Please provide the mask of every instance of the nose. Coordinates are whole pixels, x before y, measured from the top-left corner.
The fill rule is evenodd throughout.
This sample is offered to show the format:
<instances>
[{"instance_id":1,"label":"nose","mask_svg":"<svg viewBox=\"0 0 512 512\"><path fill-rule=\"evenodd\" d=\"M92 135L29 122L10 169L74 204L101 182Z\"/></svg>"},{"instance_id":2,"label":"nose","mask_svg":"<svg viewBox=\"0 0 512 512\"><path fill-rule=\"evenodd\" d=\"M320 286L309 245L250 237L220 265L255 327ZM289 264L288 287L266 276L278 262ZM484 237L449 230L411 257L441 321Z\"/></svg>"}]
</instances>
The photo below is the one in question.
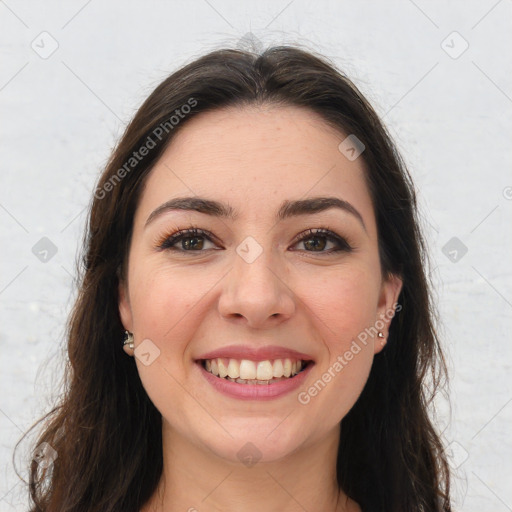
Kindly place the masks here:
<instances>
[{"instance_id":1,"label":"nose","mask_svg":"<svg viewBox=\"0 0 512 512\"><path fill-rule=\"evenodd\" d=\"M293 291L286 282L284 264L271 254L269 250L264 250L254 261L250 262L236 254L233 267L224 280L222 292L218 306L220 314L225 318L232 319L242 322L253 328L263 328L267 326L275 326L290 318L295 311L296 303Z\"/></svg>"}]
</instances>

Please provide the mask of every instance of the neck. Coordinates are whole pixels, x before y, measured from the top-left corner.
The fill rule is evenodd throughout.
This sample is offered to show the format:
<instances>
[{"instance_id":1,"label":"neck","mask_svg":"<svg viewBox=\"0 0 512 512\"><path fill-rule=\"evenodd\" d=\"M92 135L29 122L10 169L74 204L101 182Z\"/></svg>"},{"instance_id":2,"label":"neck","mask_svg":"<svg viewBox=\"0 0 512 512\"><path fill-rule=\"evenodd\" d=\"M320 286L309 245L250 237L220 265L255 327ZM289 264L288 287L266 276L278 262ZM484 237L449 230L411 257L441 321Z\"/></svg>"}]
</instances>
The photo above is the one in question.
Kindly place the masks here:
<instances>
[{"instance_id":1,"label":"neck","mask_svg":"<svg viewBox=\"0 0 512 512\"><path fill-rule=\"evenodd\" d=\"M163 471L157 490L141 512L254 512L264 510L286 512L306 511L311 512L342 512L351 510L347 496L338 487L336 477L336 463L339 440L339 427L334 430L317 443L301 449L278 461L257 463L251 467L224 459L194 444L170 428L167 422L163 419Z\"/></svg>"}]
</instances>

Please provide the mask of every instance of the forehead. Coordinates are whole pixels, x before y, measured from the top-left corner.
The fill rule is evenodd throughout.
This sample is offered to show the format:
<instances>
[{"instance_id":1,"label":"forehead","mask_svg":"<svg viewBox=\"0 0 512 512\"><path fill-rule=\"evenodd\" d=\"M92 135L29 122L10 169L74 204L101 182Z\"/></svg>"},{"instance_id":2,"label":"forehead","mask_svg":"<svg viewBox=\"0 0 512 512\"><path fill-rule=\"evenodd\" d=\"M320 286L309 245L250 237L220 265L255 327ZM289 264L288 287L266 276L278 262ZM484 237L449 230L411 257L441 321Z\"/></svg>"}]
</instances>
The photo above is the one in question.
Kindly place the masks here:
<instances>
[{"instance_id":1,"label":"forehead","mask_svg":"<svg viewBox=\"0 0 512 512\"><path fill-rule=\"evenodd\" d=\"M230 203L240 214L241 219L245 215L275 213L284 199L303 199L309 196L337 196L352 203L365 217L372 216L372 207L364 176L364 163L361 157L351 162L337 148L347 136L328 125L319 115L309 110L296 107L253 106L240 108L230 108L199 114L180 129L148 177L138 213L146 218L154 208L174 197L196 195Z\"/></svg>"}]
</instances>

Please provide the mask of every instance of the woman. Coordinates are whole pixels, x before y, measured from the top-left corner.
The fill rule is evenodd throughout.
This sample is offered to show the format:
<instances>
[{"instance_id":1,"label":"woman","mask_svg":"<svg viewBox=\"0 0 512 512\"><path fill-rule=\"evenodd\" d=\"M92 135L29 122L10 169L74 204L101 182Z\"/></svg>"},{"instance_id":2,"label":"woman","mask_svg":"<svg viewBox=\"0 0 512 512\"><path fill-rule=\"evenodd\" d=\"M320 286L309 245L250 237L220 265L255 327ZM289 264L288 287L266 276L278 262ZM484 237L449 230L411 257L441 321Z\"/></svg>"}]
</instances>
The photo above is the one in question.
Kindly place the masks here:
<instances>
[{"instance_id":1,"label":"woman","mask_svg":"<svg viewBox=\"0 0 512 512\"><path fill-rule=\"evenodd\" d=\"M100 179L90 213L79 295L69 322L67 390L60 404L50 413L31 462L30 490L34 511L118 511L122 512L221 511L450 511L448 470L443 447L426 410L445 368L434 324L435 317L424 267L425 249L418 223L414 188L408 173L377 115L355 86L324 59L293 47L276 47L257 55L235 50L216 51L185 66L159 85L134 116Z\"/></svg>"}]
</instances>

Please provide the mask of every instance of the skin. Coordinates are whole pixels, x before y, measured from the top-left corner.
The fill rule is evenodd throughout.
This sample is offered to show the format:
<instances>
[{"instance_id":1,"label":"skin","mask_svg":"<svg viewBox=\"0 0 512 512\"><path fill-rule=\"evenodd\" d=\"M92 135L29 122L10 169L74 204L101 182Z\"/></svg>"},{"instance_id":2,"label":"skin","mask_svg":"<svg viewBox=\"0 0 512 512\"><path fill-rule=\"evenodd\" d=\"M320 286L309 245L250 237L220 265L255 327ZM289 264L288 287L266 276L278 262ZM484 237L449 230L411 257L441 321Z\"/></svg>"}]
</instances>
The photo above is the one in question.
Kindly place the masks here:
<instances>
[{"instance_id":1,"label":"skin","mask_svg":"<svg viewBox=\"0 0 512 512\"><path fill-rule=\"evenodd\" d=\"M380 267L375 216L365 181L363 157L350 162L337 148L345 136L327 125L317 114L303 108L266 106L230 108L198 115L182 128L150 174L136 212L126 279L120 283L119 309L124 328L134 333L135 347L148 338L161 352L148 367L135 357L142 384L163 418L163 475L157 490L142 512L170 511L326 511L361 510L337 486L335 472L340 422L355 403L366 382L375 354L382 350L402 284L396 275L384 280ZM306 405L299 403L296 391L270 401L244 401L220 394L204 379L194 361L206 352L233 344L278 345L310 354L316 363L300 391L306 390L348 350L353 339L384 316L383 340L372 336L347 365ZM171 198L196 195L228 203L240 213L235 221L190 211L168 211L144 226L151 212ZM366 228L347 211L336 208L275 222L274 216L283 201L332 195L350 202L360 212ZM181 241L175 244L176 250L158 251L158 242L177 231L193 226L210 231L218 240L199 239L203 249L186 252ZM295 238L308 229L327 228L350 241L355 250L328 253L336 244L320 237L297 242ZM264 251L254 262L248 264L235 250L248 235L254 238ZM256 446L262 458L252 467L243 466L236 453L250 441Z\"/></svg>"}]
</instances>

